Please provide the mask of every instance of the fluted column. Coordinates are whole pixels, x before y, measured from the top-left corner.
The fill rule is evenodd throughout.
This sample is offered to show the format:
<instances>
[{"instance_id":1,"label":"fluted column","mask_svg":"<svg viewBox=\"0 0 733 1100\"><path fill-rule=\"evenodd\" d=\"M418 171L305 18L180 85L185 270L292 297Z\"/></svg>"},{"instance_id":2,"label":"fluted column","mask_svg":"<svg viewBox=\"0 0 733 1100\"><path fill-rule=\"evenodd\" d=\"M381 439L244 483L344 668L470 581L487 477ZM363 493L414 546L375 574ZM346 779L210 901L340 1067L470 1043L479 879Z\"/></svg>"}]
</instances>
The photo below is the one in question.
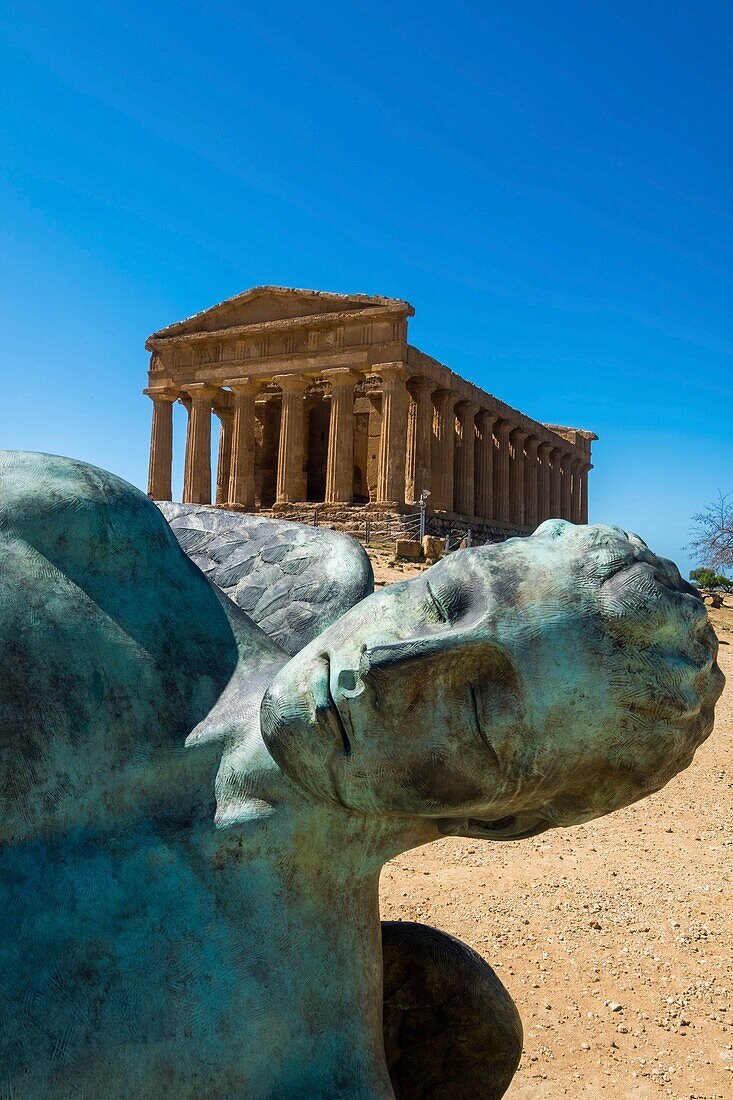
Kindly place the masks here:
<instances>
[{"instance_id":1,"label":"fluted column","mask_svg":"<svg viewBox=\"0 0 733 1100\"><path fill-rule=\"evenodd\" d=\"M590 471L593 467L591 463L586 463L581 467L580 476L580 505L579 522L583 524L588 524L588 476Z\"/></svg>"},{"instance_id":2,"label":"fluted column","mask_svg":"<svg viewBox=\"0 0 733 1100\"><path fill-rule=\"evenodd\" d=\"M475 499L475 416L478 410L477 405L467 401L460 401L456 407L458 427L456 446L456 474L454 484L454 509L459 513L470 516L474 515Z\"/></svg>"},{"instance_id":3,"label":"fluted column","mask_svg":"<svg viewBox=\"0 0 733 1100\"><path fill-rule=\"evenodd\" d=\"M172 500L172 455L173 435L172 406L179 396L177 392L170 390L161 390L147 389L143 391L150 397L153 404L148 481L148 496L154 500Z\"/></svg>"},{"instance_id":4,"label":"fluted column","mask_svg":"<svg viewBox=\"0 0 733 1100\"><path fill-rule=\"evenodd\" d=\"M232 392L232 442L228 496L228 502L249 509L253 508L255 503L255 437L254 433L255 411L255 396L261 385L248 379L226 382Z\"/></svg>"},{"instance_id":5,"label":"fluted column","mask_svg":"<svg viewBox=\"0 0 733 1100\"><path fill-rule=\"evenodd\" d=\"M308 382L297 375L279 375L272 379L281 388L282 396L281 417L276 490L276 503L280 504L301 501L305 498L305 479L304 472L305 450L305 413L303 396Z\"/></svg>"},{"instance_id":6,"label":"fluted column","mask_svg":"<svg viewBox=\"0 0 733 1100\"><path fill-rule=\"evenodd\" d=\"M551 495L552 475L552 470L550 462L550 454L552 447L551 443L541 442L538 451L538 522L541 523L552 517Z\"/></svg>"},{"instance_id":7,"label":"fluted column","mask_svg":"<svg viewBox=\"0 0 733 1100\"><path fill-rule=\"evenodd\" d=\"M232 446L233 410L229 405L219 404L215 402L213 408L220 422L217 462L216 489L215 501L217 505L228 504Z\"/></svg>"},{"instance_id":8,"label":"fluted column","mask_svg":"<svg viewBox=\"0 0 733 1100\"><path fill-rule=\"evenodd\" d=\"M573 523L580 523L581 501L581 479L582 459L578 458L574 458L571 463L571 503L570 518Z\"/></svg>"},{"instance_id":9,"label":"fluted column","mask_svg":"<svg viewBox=\"0 0 733 1100\"><path fill-rule=\"evenodd\" d=\"M573 517L572 476L572 457L567 454L563 454L561 461L562 484L561 495L561 514L563 519L572 521Z\"/></svg>"},{"instance_id":10,"label":"fluted column","mask_svg":"<svg viewBox=\"0 0 733 1100\"><path fill-rule=\"evenodd\" d=\"M183 499L184 503L211 504L211 415L213 398L219 393L218 388L202 383L195 383L182 388L191 401L186 402L188 410L188 422L185 457Z\"/></svg>"},{"instance_id":11,"label":"fluted column","mask_svg":"<svg viewBox=\"0 0 733 1100\"><path fill-rule=\"evenodd\" d=\"M478 415L476 421L475 462L475 514L484 519L492 518L494 513L493 476L494 452L493 427L497 417L485 410L481 410Z\"/></svg>"},{"instance_id":12,"label":"fluted column","mask_svg":"<svg viewBox=\"0 0 733 1100\"><path fill-rule=\"evenodd\" d=\"M377 502L385 504L404 504L405 496L406 447L408 398L406 384L408 372L402 363L376 365L374 369L382 379L382 411L377 486Z\"/></svg>"},{"instance_id":13,"label":"fluted column","mask_svg":"<svg viewBox=\"0 0 733 1100\"><path fill-rule=\"evenodd\" d=\"M572 490L572 504L575 515L572 520L578 524L587 524L588 520L588 475L593 468L592 464L579 459L577 465L573 471Z\"/></svg>"},{"instance_id":14,"label":"fluted column","mask_svg":"<svg viewBox=\"0 0 733 1100\"><path fill-rule=\"evenodd\" d=\"M407 456L406 461L406 501L417 502L423 489L432 490L431 479L431 456L433 409L431 396L436 387L435 383L426 378L419 378L410 383L409 387L411 399L408 418Z\"/></svg>"},{"instance_id":15,"label":"fluted column","mask_svg":"<svg viewBox=\"0 0 733 1100\"><path fill-rule=\"evenodd\" d=\"M510 515L513 522L518 525L524 525L524 487L525 467L524 444L528 434L524 429L516 428L510 433Z\"/></svg>"},{"instance_id":16,"label":"fluted column","mask_svg":"<svg viewBox=\"0 0 733 1100\"><path fill-rule=\"evenodd\" d=\"M325 503L351 503L353 499L354 435L354 389L360 377L344 368L323 371L323 377L331 384L331 403L327 461L325 499Z\"/></svg>"},{"instance_id":17,"label":"fluted column","mask_svg":"<svg viewBox=\"0 0 733 1100\"><path fill-rule=\"evenodd\" d=\"M495 451L494 456L494 508L495 518L504 523L510 522L512 518L510 507L510 446L509 439L512 428L511 422L499 420L494 428Z\"/></svg>"},{"instance_id":18,"label":"fluted column","mask_svg":"<svg viewBox=\"0 0 733 1100\"><path fill-rule=\"evenodd\" d=\"M455 416L454 411L458 396L450 391L440 390L434 398L433 434L432 441L432 504L435 509L453 511L453 488L455 448Z\"/></svg>"},{"instance_id":19,"label":"fluted column","mask_svg":"<svg viewBox=\"0 0 733 1100\"><path fill-rule=\"evenodd\" d=\"M538 524L538 452L540 441L536 437L530 436L525 443L524 509L524 525L534 530Z\"/></svg>"},{"instance_id":20,"label":"fluted column","mask_svg":"<svg viewBox=\"0 0 733 1100\"><path fill-rule=\"evenodd\" d=\"M553 448L550 454L551 469L550 486L550 518L554 519L561 518L562 510L562 478L561 465L562 451L558 448Z\"/></svg>"}]
</instances>

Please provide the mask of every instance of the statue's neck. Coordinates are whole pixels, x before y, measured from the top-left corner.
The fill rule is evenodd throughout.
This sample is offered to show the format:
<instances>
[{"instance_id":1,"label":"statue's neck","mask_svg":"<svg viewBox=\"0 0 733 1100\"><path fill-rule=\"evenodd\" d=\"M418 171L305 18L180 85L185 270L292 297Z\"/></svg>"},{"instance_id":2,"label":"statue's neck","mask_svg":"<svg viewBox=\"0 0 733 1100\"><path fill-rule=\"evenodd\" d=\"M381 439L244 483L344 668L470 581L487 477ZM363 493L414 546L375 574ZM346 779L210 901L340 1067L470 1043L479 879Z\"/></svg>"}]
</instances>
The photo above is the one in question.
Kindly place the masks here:
<instances>
[{"instance_id":1,"label":"statue's neck","mask_svg":"<svg viewBox=\"0 0 733 1100\"><path fill-rule=\"evenodd\" d=\"M391 855L429 839L403 821L362 817L306 799L274 765L254 728L249 742L238 746L237 774L241 775L242 753L246 753L248 786L245 796L227 801L223 766L219 786L219 830L203 834L206 865L217 868L217 904L223 908L241 940L239 987L248 1030L247 1047L269 1054L258 1059L258 1069L265 1077L252 1085L252 1096L344 1096L374 1099L393 1096L384 1058L382 1027L382 962L377 883L381 866Z\"/></svg>"},{"instance_id":2,"label":"statue's neck","mask_svg":"<svg viewBox=\"0 0 733 1100\"><path fill-rule=\"evenodd\" d=\"M346 849L349 841L342 830L320 826L310 830L308 823L286 821L281 810L264 825L255 827L256 836L236 827L204 842L216 872L216 903L237 943L237 984L242 1030L240 1053L248 1070L248 1096L347 1096L373 1099L393 1096L384 1060L382 1033L382 965L378 899L379 861L367 859L356 868Z\"/></svg>"}]
</instances>

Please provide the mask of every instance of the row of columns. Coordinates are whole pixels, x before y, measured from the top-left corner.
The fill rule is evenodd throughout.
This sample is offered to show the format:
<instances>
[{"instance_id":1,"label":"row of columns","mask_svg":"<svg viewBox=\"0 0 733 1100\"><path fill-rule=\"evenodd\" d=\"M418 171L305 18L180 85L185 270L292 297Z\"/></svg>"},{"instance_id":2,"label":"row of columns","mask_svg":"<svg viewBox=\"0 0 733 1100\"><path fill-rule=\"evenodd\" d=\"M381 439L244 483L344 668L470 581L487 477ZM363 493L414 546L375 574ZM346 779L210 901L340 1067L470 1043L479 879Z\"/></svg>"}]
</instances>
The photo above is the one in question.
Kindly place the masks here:
<instances>
[{"instance_id":1,"label":"row of columns","mask_svg":"<svg viewBox=\"0 0 733 1100\"><path fill-rule=\"evenodd\" d=\"M382 380L376 502L392 506L419 499L422 489L430 489L432 508L530 528L553 516L587 523L587 479L590 463L540 438L424 378L411 378L403 363L375 367ZM172 437L172 403L180 399L188 410L183 502L211 503L211 410L221 423L215 501L250 508L255 504L255 397L263 383L247 379L224 383L232 395L215 386L199 382L174 390L146 390L153 402L149 494L156 499L171 499ZM325 503L350 503L353 495L354 428L354 389L361 376L346 368L326 371L321 375L331 386L331 399ZM306 495L304 460L306 449L304 395L310 381L297 375L283 375L272 378L282 391L276 496L277 503L302 502Z\"/></svg>"}]
</instances>

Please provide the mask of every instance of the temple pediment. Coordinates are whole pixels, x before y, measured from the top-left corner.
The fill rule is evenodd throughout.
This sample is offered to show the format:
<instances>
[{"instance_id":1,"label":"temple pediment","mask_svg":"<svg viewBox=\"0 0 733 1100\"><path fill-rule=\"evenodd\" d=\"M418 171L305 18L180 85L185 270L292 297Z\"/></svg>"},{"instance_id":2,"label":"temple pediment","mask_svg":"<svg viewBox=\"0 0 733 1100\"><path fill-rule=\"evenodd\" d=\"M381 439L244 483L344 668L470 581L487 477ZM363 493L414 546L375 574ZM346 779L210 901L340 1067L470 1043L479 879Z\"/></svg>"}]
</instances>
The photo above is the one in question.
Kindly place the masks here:
<instances>
[{"instance_id":1,"label":"temple pediment","mask_svg":"<svg viewBox=\"0 0 733 1100\"><path fill-rule=\"evenodd\" d=\"M244 326L315 317L321 315L348 314L377 311L413 316L414 309L407 301L379 296L340 294L282 287L263 286L250 289L188 318L157 331L149 338L157 340L217 331Z\"/></svg>"}]
</instances>

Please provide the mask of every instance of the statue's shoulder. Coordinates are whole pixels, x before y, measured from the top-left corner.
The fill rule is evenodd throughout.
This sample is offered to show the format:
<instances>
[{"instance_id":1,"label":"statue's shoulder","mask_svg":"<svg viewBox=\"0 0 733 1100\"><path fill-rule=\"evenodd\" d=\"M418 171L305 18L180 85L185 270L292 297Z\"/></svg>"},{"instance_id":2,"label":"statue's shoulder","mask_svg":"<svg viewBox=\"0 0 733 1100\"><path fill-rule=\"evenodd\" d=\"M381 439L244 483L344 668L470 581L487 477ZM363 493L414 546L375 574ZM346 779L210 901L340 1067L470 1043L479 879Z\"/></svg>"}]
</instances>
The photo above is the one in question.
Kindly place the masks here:
<instances>
[{"instance_id":1,"label":"statue's shoulder","mask_svg":"<svg viewBox=\"0 0 733 1100\"><path fill-rule=\"evenodd\" d=\"M80 821L100 822L136 805L173 806L198 764L187 765L185 738L211 710L245 657L268 659L276 648L253 624L247 637L210 584L183 552L157 508L143 493L114 475L75 460L35 453L0 452L0 721L0 842L12 842L52 827L63 830Z\"/></svg>"},{"instance_id":2,"label":"statue's shoulder","mask_svg":"<svg viewBox=\"0 0 733 1100\"><path fill-rule=\"evenodd\" d=\"M192 572L158 510L145 494L119 476L80 460L41 452L0 451L0 535L7 541L23 542L63 572L83 569L79 581L96 575L106 577L111 582L127 569L128 585L137 574L160 567L162 557L169 566L177 560L180 565L171 572L174 583L181 577L191 578Z\"/></svg>"}]
</instances>

